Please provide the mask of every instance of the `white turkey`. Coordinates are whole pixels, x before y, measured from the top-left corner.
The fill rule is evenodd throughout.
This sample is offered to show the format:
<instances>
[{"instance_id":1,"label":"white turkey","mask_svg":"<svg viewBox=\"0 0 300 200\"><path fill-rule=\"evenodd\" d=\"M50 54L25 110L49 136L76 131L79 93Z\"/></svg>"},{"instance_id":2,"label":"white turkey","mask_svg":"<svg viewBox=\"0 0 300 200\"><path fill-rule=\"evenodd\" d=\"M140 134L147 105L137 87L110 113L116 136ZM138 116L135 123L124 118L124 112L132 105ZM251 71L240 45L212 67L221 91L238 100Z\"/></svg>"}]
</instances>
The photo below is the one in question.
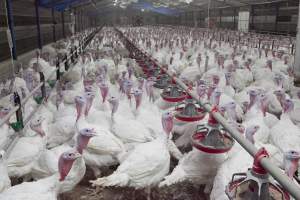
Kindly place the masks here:
<instances>
[{"instance_id":1,"label":"white turkey","mask_svg":"<svg viewBox=\"0 0 300 200\"><path fill-rule=\"evenodd\" d=\"M0 200L57 200L58 194L72 190L79 182L83 177L85 173L86 168L84 162L79 153L73 150L65 152L60 156L58 163L59 172L51 176L37 181L31 182L24 182L21 184L12 187L6 190L0 194Z\"/></svg>"},{"instance_id":2,"label":"white turkey","mask_svg":"<svg viewBox=\"0 0 300 200\"><path fill-rule=\"evenodd\" d=\"M300 139L300 130L291 120L289 114L294 108L293 100L287 99L283 102L284 113L282 114L278 123L272 127L271 132L270 138L271 142L275 145L283 152L285 152L291 149L295 150L296 151L300 151L300 147L299 143Z\"/></svg>"},{"instance_id":3,"label":"white turkey","mask_svg":"<svg viewBox=\"0 0 300 200\"><path fill-rule=\"evenodd\" d=\"M86 161L87 165L91 166L96 176L100 175L99 167L104 166L109 166L114 165L122 161L126 154L126 150L122 141L115 136L104 126L96 122L94 123L90 123L86 121L86 117L88 117L89 113L85 113L86 109L87 102L89 101L89 98L85 96L77 96L75 100L76 101L77 117L76 127L79 130L89 127L94 129L98 134L96 138L95 136L90 142L85 152L84 157ZM96 119L98 120L104 117L101 113L98 113L99 117ZM87 116L84 115L87 114Z\"/></svg>"},{"instance_id":4,"label":"white turkey","mask_svg":"<svg viewBox=\"0 0 300 200\"><path fill-rule=\"evenodd\" d=\"M150 142L139 144L135 148L121 164L113 174L107 177L100 178L90 182L95 186L100 186L105 187L112 186L123 187L127 186L137 188L142 188L154 186L160 182L163 178L169 171L170 159L170 155L168 149L168 138L167 134L160 132L156 132L156 139ZM172 118L171 114L168 118Z\"/></svg>"},{"instance_id":5,"label":"white turkey","mask_svg":"<svg viewBox=\"0 0 300 200\"><path fill-rule=\"evenodd\" d=\"M59 155L66 151L72 150L71 146L67 144L63 144L50 150L43 151L41 155L38 160L34 163L31 173L32 176L35 180L47 177L52 175L58 172L58 168L57 163L59 159ZM76 136L76 142L74 148L75 149L81 154L86 147L89 143L91 139L92 138L96 136L96 134L94 130L89 128L85 128L83 129L78 131L78 133Z\"/></svg>"},{"instance_id":6,"label":"white turkey","mask_svg":"<svg viewBox=\"0 0 300 200\"><path fill-rule=\"evenodd\" d=\"M245 151L237 142L229 153L229 158L223 163L221 165L217 172L216 176L214 180L213 187L210 196L210 200L227 200L228 198L225 192L224 192L228 183L229 183L234 173L242 172L247 171L248 168L252 166L253 160L250 154ZM277 166L281 166L282 155L279 150L279 149L272 145L267 144L263 144L263 147L266 148L273 162L275 162ZM246 127L245 136L254 142L255 142L254 136L256 135L258 130L257 125L251 125ZM257 143L256 146L261 147L262 143Z\"/></svg>"},{"instance_id":7,"label":"white turkey","mask_svg":"<svg viewBox=\"0 0 300 200\"><path fill-rule=\"evenodd\" d=\"M11 181L8 175L7 166L5 155L5 153L2 149L0 152L0 193L11 187Z\"/></svg>"},{"instance_id":8,"label":"white turkey","mask_svg":"<svg viewBox=\"0 0 300 200\"><path fill-rule=\"evenodd\" d=\"M25 135L18 140L7 159L8 173L10 177L22 177L26 175L30 174L35 161L39 159L40 156L45 149L46 145L46 136L42 126L43 119L40 116L30 122L30 128L24 130Z\"/></svg>"}]
</instances>

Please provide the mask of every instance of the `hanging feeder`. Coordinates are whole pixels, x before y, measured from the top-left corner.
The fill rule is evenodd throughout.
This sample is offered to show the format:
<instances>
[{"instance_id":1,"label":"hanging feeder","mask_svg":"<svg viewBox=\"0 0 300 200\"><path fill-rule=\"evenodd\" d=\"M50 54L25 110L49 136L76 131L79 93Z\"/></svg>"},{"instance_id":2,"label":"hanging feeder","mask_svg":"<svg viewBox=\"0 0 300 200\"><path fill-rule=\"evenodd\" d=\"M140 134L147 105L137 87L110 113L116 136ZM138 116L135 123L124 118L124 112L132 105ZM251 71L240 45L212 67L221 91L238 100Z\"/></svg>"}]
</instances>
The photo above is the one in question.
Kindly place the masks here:
<instances>
[{"instance_id":1,"label":"hanging feeder","mask_svg":"<svg viewBox=\"0 0 300 200\"><path fill-rule=\"evenodd\" d=\"M139 64L141 68L144 72L150 69L152 69L152 65L148 63L144 62L141 64Z\"/></svg>"},{"instance_id":2,"label":"hanging feeder","mask_svg":"<svg viewBox=\"0 0 300 200\"><path fill-rule=\"evenodd\" d=\"M224 129L220 127L219 123L213 118L212 114L210 114L209 117L208 123L205 125L198 125L195 134L193 134L192 139L192 143L194 147L201 151L208 153L215 154L219 154L227 152L232 148L234 144L234 140L228 135Z\"/></svg>"},{"instance_id":3,"label":"hanging feeder","mask_svg":"<svg viewBox=\"0 0 300 200\"><path fill-rule=\"evenodd\" d=\"M187 96L186 99L185 103L182 103L176 106L175 110L177 111L175 115L175 118L180 121L187 122L193 122L202 120L205 116L205 112L199 105L194 103L194 101L191 96Z\"/></svg>"},{"instance_id":4,"label":"hanging feeder","mask_svg":"<svg viewBox=\"0 0 300 200\"><path fill-rule=\"evenodd\" d=\"M153 77L151 76L157 77L160 73L160 69L159 68L155 68L151 66L152 67L146 68L148 69L143 69L144 74L148 77Z\"/></svg>"},{"instance_id":5,"label":"hanging feeder","mask_svg":"<svg viewBox=\"0 0 300 200\"><path fill-rule=\"evenodd\" d=\"M163 89L167 87L170 83L170 79L168 75L164 74L165 75L159 75L156 82L155 81L154 87L159 89Z\"/></svg>"},{"instance_id":6,"label":"hanging feeder","mask_svg":"<svg viewBox=\"0 0 300 200\"><path fill-rule=\"evenodd\" d=\"M174 103L178 103L183 101L186 97L186 93L176 85L174 84L173 84L170 86L165 88L161 94L161 96L165 101Z\"/></svg>"},{"instance_id":7,"label":"hanging feeder","mask_svg":"<svg viewBox=\"0 0 300 200\"><path fill-rule=\"evenodd\" d=\"M290 195L285 191L274 181L272 177L269 177L267 172L260 164L260 160L264 157L269 157L267 151L262 147L257 153L254 159L253 167L245 173L239 173L233 174L231 182L227 186L225 191L227 196L231 200L245 199L254 200L290 200Z\"/></svg>"},{"instance_id":8,"label":"hanging feeder","mask_svg":"<svg viewBox=\"0 0 300 200\"><path fill-rule=\"evenodd\" d=\"M136 61L141 68L142 66L142 68L146 66L146 64L144 60L145 59L140 58L136 58Z\"/></svg>"}]
</instances>

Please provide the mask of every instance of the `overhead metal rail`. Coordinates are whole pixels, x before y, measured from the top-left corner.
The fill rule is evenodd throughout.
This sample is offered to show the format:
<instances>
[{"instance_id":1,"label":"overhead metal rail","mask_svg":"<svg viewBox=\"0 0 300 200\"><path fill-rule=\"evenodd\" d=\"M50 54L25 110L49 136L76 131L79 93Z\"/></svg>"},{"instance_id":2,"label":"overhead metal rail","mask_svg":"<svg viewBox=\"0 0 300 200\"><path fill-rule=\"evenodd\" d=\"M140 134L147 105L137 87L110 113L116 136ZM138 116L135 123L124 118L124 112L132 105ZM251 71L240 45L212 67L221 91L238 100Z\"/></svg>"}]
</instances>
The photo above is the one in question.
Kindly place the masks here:
<instances>
[{"instance_id":1,"label":"overhead metal rail","mask_svg":"<svg viewBox=\"0 0 300 200\"><path fill-rule=\"evenodd\" d=\"M162 67L156 63L158 67L174 80L176 83L178 85L184 90L194 99L198 102L198 104L204 108L204 110L211 114L227 131L231 135L252 157L257 158L258 153L259 149L258 149L251 143L242 136L226 119L207 102L204 102L200 100L195 92L193 91L174 74ZM300 199L300 189L299 185L295 184L292 179L285 175L284 172L273 163L272 163L270 159L266 157L262 157L259 161L261 165L278 183L296 199ZM125 46L131 45L133 47L137 50L141 52L153 61L152 56L141 50L137 47L127 38L124 35L119 29L115 29L124 40L121 41L126 42Z\"/></svg>"},{"instance_id":2,"label":"overhead metal rail","mask_svg":"<svg viewBox=\"0 0 300 200\"><path fill-rule=\"evenodd\" d=\"M9 155L14 146L22 135L22 131L27 124L31 119L34 114L39 110L45 101L51 94L55 87L53 87L48 96L46 96L45 87L46 82L56 73L56 78L54 86L60 79L60 66L64 66L68 74L69 70L69 60L75 65L75 60L79 55L87 46L98 32L103 28L101 27L95 30L82 40L77 48L72 50L70 54L65 56L65 57L61 63L58 58L56 68L51 74L46 81L42 72L40 72L40 82L21 102L18 93L14 92L14 100L15 106L12 107L10 112L0 121L0 127L7 123L10 118L15 114L16 114L17 123L19 123L20 129L15 132L11 137L8 142L1 147L0 148L1 149L5 150L7 155ZM39 106L32 111L27 118L23 122L22 108L34 94L34 93L41 89L42 97L42 101Z\"/></svg>"}]
</instances>

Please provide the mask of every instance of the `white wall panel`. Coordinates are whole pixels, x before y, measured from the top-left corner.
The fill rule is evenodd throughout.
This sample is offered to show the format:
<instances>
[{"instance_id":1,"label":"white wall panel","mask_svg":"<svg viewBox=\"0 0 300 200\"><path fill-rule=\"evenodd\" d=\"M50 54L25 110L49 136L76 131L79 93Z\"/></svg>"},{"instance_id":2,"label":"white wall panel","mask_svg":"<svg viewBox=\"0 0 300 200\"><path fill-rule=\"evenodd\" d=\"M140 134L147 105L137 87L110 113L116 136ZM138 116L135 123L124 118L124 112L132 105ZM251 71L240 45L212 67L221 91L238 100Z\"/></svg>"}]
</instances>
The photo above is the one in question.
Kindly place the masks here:
<instances>
[{"instance_id":1,"label":"white wall panel","mask_svg":"<svg viewBox=\"0 0 300 200\"><path fill-rule=\"evenodd\" d=\"M239 31L248 32L249 30L249 21L250 15L249 11L241 11L240 13L239 11L238 25L238 29Z\"/></svg>"}]
</instances>

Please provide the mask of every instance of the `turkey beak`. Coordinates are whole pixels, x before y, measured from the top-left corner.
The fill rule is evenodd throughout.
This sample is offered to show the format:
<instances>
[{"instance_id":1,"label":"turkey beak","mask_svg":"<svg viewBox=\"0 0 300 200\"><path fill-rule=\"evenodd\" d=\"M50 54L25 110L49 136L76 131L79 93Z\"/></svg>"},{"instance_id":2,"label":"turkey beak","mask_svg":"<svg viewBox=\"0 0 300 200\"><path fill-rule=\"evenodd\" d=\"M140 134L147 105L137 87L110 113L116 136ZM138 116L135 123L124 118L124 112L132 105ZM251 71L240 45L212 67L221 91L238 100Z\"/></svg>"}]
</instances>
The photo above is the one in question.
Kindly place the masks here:
<instances>
[{"instance_id":1,"label":"turkey beak","mask_svg":"<svg viewBox=\"0 0 300 200\"><path fill-rule=\"evenodd\" d=\"M44 117L42 117L40 118L41 122L43 122L47 119Z\"/></svg>"},{"instance_id":2,"label":"turkey beak","mask_svg":"<svg viewBox=\"0 0 300 200\"><path fill-rule=\"evenodd\" d=\"M77 159L82 157L82 155L78 152L76 152L74 156L76 160Z\"/></svg>"},{"instance_id":3,"label":"turkey beak","mask_svg":"<svg viewBox=\"0 0 300 200\"><path fill-rule=\"evenodd\" d=\"M97 136L97 133L93 128L91 132L91 137Z\"/></svg>"}]
</instances>

